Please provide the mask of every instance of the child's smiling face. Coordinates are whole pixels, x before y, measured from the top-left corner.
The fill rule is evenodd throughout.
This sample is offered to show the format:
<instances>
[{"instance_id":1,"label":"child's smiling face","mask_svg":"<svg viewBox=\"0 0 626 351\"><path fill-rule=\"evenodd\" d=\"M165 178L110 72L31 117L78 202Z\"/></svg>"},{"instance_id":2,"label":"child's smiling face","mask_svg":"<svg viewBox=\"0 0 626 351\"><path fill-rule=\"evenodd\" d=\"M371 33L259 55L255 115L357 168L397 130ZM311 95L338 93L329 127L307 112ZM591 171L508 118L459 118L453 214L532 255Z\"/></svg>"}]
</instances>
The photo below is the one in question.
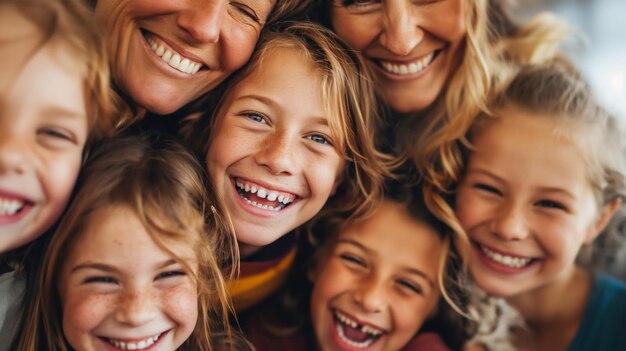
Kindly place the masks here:
<instances>
[{"instance_id":1,"label":"child's smiling face","mask_svg":"<svg viewBox=\"0 0 626 351\"><path fill-rule=\"evenodd\" d=\"M196 284L184 267L169 254L156 245L133 210L125 206L115 206L99 210L92 214L80 237L73 245L73 249L61 269L61 277L58 288L63 310L63 331L71 346L78 350L87 350L119 349L123 343L126 349L142 349L151 346L150 350L175 350L193 333L198 315L197 303L198 297ZM167 247L194 269L198 267L194 252L190 245L167 241Z\"/></svg>"},{"instance_id":2,"label":"child's smiling face","mask_svg":"<svg viewBox=\"0 0 626 351\"><path fill-rule=\"evenodd\" d=\"M502 116L482 127L473 141L475 149L470 156L465 175L458 188L456 203L456 212L473 245L470 252L469 263L470 272L479 286L492 294L508 297L533 290L568 276L573 270L575 259L582 245L590 243L599 233L612 214L608 207L599 211L586 163L579 148L569 139L555 134L555 123L547 116L538 115L510 106L498 111Z\"/></svg>"},{"instance_id":3,"label":"child's smiling face","mask_svg":"<svg viewBox=\"0 0 626 351\"><path fill-rule=\"evenodd\" d=\"M83 77L80 68L84 66L58 38L53 37L45 43L43 47L39 47L43 37L38 28L11 6L0 6L0 29L0 53L5 59L0 69L0 253L20 246L33 240L47 230L60 216L70 196L82 162L82 155L88 132L88 121Z\"/></svg>"},{"instance_id":4,"label":"child's smiling face","mask_svg":"<svg viewBox=\"0 0 626 351\"><path fill-rule=\"evenodd\" d=\"M320 350L352 350L359 348L370 350L399 350L413 338L425 320L434 313L440 296L437 281L439 261L444 245L432 228L413 218L402 204L385 201L372 217L340 234L338 240L322 259L320 265L313 274L314 285L311 301L311 315Z\"/></svg>"},{"instance_id":5,"label":"child's smiling face","mask_svg":"<svg viewBox=\"0 0 626 351\"><path fill-rule=\"evenodd\" d=\"M343 158L335 146L321 94L321 76L313 64L294 49L288 48L274 48L250 74L234 86L218 113L207 155L207 165L209 174L218 194L223 197L233 221L236 235L244 256L255 248L267 245L299 226L314 216L322 207L335 188L338 175L342 168Z\"/></svg>"}]
</instances>

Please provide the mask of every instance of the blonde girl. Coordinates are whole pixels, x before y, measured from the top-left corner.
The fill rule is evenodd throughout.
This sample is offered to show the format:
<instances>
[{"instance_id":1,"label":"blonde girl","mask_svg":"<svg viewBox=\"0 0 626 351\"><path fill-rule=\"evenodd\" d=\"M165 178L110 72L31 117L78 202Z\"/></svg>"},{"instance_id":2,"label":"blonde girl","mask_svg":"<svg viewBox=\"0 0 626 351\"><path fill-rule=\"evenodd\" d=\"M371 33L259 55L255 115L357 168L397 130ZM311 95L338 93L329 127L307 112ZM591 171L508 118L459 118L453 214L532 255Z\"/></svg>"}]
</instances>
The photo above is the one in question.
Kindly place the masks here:
<instances>
[{"instance_id":1,"label":"blonde girl","mask_svg":"<svg viewBox=\"0 0 626 351\"><path fill-rule=\"evenodd\" d=\"M83 160L83 155L89 148L91 142L110 132L114 123L108 87L108 70L105 50L97 28L89 21L89 14L80 2L68 0L43 1L39 0L16 1L2 0L0 6L0 53L7 58L0 71L0 180L0 254L18 248L40 236L56 222L66 205Z\"/></svg>"},{"instance_id":2,"label":"blonde girl","mask_svg":"<svg viewBox=\"0 0 626 351\"><path fill-rule=\"evenodd\" d=\"M471 148L467 149L467 166L457 189L456 200L456 214L470 241L471 247L465 254L471 276L477 285L491 295L502 297L520 312L528 328L527 333L517 334L520 347L543 350L620 349L626 347L626 341L619 329L626 319L626 285L604 274L594 272L576 262L577 256L594 242L620 207L626 195L626 161L624 157L624 137L615 119L598 106L588 86L573 67L565 62L558 61L549 65L530 66L522 69L492 105L493 116L481 115L472 127L469 137Z\"/></svg>"},{"instance_id":3,"label":"blonde girl","mask_svg":"<svg viewBox=\"0 0 626 351\"><path fill-rule=\"evenodd\" d=\"M80 180L75 198L48 245L38 271L30 276L22 327L12 349L27 350L86 350L102 348L123 349L141 349L150 347L168 350L213 350L213 336L231 334L228 319L229 303L219 265L219 258L233 255L230 232L224 218L218 212L220 207L212 189L203 182L201 167L185 149L170 138L158 135L138 135L107 140L91 154Z\"/></svg>"},{"instance_id":4,"label":"blonde girl","mask_svg":"<svg viewBox=\"0 0 626 351\"><path fill-rule=\"evenodd\" d=\"M333 33L315 24L300 22L271 27L264 34L249 64L227 84L217 107L199 119L191 117L187 129L186 138L204 158L210 178L218 193L224 200L232 218L243 261L242 277L232 290L239 309L252 306L279 286L295 254L294 235L287 235L305 223L321 210L331 210L361 216L370 210L380 196L380 188L383 176L388 173L384 156L373 145L377 122L372 85L360 58L346 47ZM338 200L326 208L322 208L330 196Z\"/></svg>"}]
</instances>

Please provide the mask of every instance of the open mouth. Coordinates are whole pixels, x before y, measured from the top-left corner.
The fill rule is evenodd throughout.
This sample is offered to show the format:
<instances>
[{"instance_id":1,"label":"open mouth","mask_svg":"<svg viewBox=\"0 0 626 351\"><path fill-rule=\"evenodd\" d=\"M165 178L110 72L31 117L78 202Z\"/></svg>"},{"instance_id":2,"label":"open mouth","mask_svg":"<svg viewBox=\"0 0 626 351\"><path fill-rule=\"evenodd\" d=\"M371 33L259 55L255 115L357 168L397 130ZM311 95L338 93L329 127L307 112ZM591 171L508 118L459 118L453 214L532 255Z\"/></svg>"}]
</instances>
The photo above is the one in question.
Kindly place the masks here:
<instances>
[{"instance_id":1,"label":"open mouth","mask_svg":"<svg viewBox=\"0 0 626 351\"><path fill-rule=\"evenodd\" d=\"M161 40L147 31L142 29L141 31L145 39L154 53L171 67L181 72L188 74L193 75L202 69L208 69L204 64L193 60L176 51Z\"/></svg>"},{"instance_id":2,"label":"open mouth","mask_svg":"<svg viewBox=\"0 0 626 351\"><path fill-rule=\"evenodd\" d=\"M20 213L24 209L27 204L26 201L13 198L0 198L0 215L5 217L14 216Z\"/></svg>"},{"instance_id":3,"label":"open mouth","mask_svg":"<svg viewBox=\"0 0 626 351\"><path fill-rule=\"evenodd\" d=\"M515 256L506 255L492 250L482 245L478 244L480 251L487 257L491 260L498 264L511 268L519 269L524 268L528 266L536 260L532 258Z\"/></svg>"},{"instance_id":4,"label":"open mouth","mask_svg":"<svg viewBox=\"0 0 626 351\"><path fill-rule=\"evenodd\" d=\"M423 57L419 59L409 63L401 63L378 60L379 67L389 73L397 75L411 75L419 73L431 65L439 54L442 52L442 49L438 49Z\"/></svg>"},{"instance_id":5,"label":"open mouth","mask_svg":"<svg viewBox=\"0 0 626 351\"><path fill-rule=\"evenodd\" d=\"M361 324L353 319L337 310L333 310L333 314L336 330L341 341L354 348L367 348L377 341L385 333L382 329L369 325Z\"/></svg>"},{"instance_id":6,"label":"open mouth","mask_svg":"<svg viewBox=\"0 0 626 351\"><path fill-rule=\"evenodd\" d=\"M100 339L117 348L121 350L142 350L150 348L153 344L154 345L166 332L159 334L142 339L137 340L119 339L108 338L100 337Z\"/></svg>"},{"instance_id":7,"label":"open mouth","mask_svg":"<svg viewBox=\"0 0 626 351\"><path fill-rule=\"evenodd\" d=\"M239 196L250 205L263 209L278 212L286 208L290 205L297 199L297 195L290 193L278 191L263 187L255 183L237 178L238 179L234 179L236 189Z\"/></svg>"}]
</instances>

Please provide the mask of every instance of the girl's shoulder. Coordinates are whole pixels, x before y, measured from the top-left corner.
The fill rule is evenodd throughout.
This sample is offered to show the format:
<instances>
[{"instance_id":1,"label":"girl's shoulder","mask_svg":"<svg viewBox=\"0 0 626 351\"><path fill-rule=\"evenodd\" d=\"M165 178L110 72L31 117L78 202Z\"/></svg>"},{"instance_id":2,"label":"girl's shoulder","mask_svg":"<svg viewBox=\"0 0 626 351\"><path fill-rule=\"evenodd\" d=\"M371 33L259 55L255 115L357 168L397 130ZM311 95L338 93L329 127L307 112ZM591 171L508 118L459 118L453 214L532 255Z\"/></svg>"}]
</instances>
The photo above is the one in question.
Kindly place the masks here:
<instances>
[{"instance_id":1,"label":"girl's shoulder","mask_svg":"<svg viewBox=\"0 0 626 351\"><path fill-rule=\"evenodd\" d=\"M595 273L592 290L578 331L568 351L599 349L619 349L621 350L626 349L626 333L623 332L623 326L626 325L626 283L610 276L604 273Z\"/></svg>"}]
</instances>

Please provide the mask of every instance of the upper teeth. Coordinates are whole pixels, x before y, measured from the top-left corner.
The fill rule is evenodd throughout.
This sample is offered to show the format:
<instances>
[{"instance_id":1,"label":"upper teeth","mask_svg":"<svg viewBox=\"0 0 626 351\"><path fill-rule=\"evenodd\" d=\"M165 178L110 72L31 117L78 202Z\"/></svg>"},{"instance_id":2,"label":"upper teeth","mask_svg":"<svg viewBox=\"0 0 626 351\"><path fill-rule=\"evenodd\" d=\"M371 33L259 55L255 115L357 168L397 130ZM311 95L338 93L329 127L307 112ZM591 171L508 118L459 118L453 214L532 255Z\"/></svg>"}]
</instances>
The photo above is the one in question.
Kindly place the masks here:
<instances>
[{"instance_id":1,"label":"upper teeth","mask_svg":"<svg viewBox=\"0 0 626 351\"><path fill-rule=\"evenodd\" d=\"M13 199L0 199L0 216L4 216L13 215L19 211L23 206L24 202L19 200Z\"/></svg>"},{"instance_id":2,"label":"upper teeth","mask_svg":"<svg viewBox=\"0 0 626 351\"><path fill-rule=\"evenodd\" d=\"M292 203L294 199L290 196L286 194L279 193L274 191L262 188L259 186L253 185L236 180L236 186L240 189L246 192L254 194L259 197L271 201L277 201L285 205Z\"/></svg>"},{"instance_id":3,"label":"upper teeth","mask_svg":"<svg viewBox=\"0 0 626 351\"><path fill-rule=\"evenodd\" d=\"M345 324L351 327L356 329L359 325L357 322L344 315L340 312L335 310L335 314L340 321ZM362 332L375 336L382 334L382 331L378 329L365 325L364 325L359 328Z\"/></svg>"},{"instance_id":4,"label":"upper teeth","mask_svg":"<svg viewBox=\"0 0 626 351\"><path fill-rule=\"evenodd\" d=\"M154 336L138 342L126 342L110 338L107 340L116 347L123 350L139 350L147 348L157 341L161 334L159 334Z\"/></svg>"},{"instance_id":5,"label":"upper teeth","mask_svg":"<svg viewBox=\"0 0 626 351\"><path fill-rule=\"evenodd\" d=\"M481 245L480 247L483 253L493 260L501 264L514 268L520 268L526 266L533 259L529 258L525 258L509 256L498 253L491 250L486 247Z\"/></svg>"},{"instance_id":6,"label":"upper teeth","mask_svg":"<svg viewBox=\"0 0 626 351\"><path fill-rule=\"evenodd\" d=\"M145 34L145 37L150 46L155 53L159 57L170 66L184 73L193 74L197 73L202 66L202 64L191 60L185 57L157 39L155 39L148 34Z\"/></svg>"},{"instance_id":7,"label":"upper teeth","mask_svg":"<svg viewBox=\"0 0 626 351\"><path fill-rule=\"evenodd\" d=\"M409 64L400 64L383 61L381 61L381 64L384 69L392 73L400 75L405 75L418 73L428 66L431 62L434 56L434 52L433 52L420 59Z\"/></svg>"}]
</instances>

